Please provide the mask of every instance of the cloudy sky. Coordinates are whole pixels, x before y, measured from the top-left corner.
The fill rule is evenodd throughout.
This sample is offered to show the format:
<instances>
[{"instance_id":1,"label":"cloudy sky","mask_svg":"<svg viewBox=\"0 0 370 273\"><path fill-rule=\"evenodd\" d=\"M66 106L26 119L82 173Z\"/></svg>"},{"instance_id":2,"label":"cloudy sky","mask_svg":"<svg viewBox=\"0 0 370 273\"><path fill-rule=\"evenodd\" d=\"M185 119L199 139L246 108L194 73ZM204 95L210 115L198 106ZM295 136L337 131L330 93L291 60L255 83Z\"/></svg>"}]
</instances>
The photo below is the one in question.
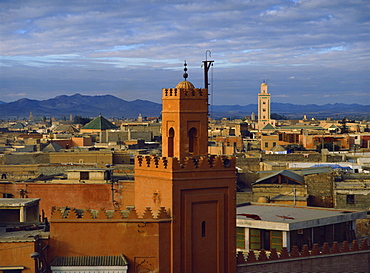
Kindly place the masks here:
<instances>
[{"instance_id":1,"label":"cloudy sky","mask_svg":"<svg viewBox=\"0 0 370 273\"><path fill-rule=\"evenodd\" d=\"M370 0L134 0L0 0L0 100L8 102L24 98L42 100L61 95L72 95L76 93L87 95L99 95L110 94L126 100L144 99L160 103L162 88L175 87L182 79L184 59L188 64L189 80L197 87L203 87L202 61L206 59L206 51L211 50L211 56L207 55L207 60L214 60L214 65L210 71L210 90L212 104L244 105L257 103L257 94L263 79L267 79L273 102L283 102L299 104L353 103L370 104Z\"/></svg>"}]
</instances>

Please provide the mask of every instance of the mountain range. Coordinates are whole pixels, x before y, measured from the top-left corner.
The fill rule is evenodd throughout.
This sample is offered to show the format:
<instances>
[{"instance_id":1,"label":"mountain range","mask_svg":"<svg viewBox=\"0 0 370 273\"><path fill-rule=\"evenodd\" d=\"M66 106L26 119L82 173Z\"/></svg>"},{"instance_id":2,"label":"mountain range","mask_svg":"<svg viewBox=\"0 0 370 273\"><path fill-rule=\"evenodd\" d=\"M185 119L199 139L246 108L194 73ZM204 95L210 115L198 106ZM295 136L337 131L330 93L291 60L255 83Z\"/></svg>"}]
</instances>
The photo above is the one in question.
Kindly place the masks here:
<instances>
[{"instance_id":1,"label":"mountain range","mask_svg":"<svg viewBox=\"0 0 370 273\"><path fill-rule=\"evenodd\" d=\"M69 117L70 114L93 118L100 114L108 118L114 117L121 118L135 118L139 115L150 117L158 117L161 113L161 104L145 100L126 101L111 95L93 96L77 94L71 96L63 95L53 98L45 100L32 100L25 98L13 102L5 103L0 103L0 118L4 119L27 118L32 111L33 116L48 117ZM333 104L319 105L312 104L308 105L298 105L287 103L271 103L271 112L278 114L287 118L302 118L304 114L309 118L342 118L346 117L348 118L365 119L370 117L370 105L348 104L337 103ZM231 118L241 118L246 116L250 116L253 111L257 115L257 104L250 104L245 106L235 105L210 105L209 110L211 117L216 118L226 117Z\"/></svg>"}]
</instances>

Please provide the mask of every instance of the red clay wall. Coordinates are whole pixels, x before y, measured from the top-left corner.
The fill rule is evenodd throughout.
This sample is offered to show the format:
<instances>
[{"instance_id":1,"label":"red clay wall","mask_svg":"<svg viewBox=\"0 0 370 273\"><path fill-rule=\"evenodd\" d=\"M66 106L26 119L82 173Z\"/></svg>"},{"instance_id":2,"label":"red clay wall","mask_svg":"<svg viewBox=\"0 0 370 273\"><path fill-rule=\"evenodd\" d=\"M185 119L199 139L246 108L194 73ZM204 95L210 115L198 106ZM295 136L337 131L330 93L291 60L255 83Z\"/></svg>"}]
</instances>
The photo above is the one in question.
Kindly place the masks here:
<instances>
[{"instance_id":1,"label":"red clay wall","mask_svg":"<svg viewBox=\"0 0 370 273\"><path fill-rule=\"evenodd\" d=\"M35 261L30 257L30 253L35 252L35 242L0 242L0 266L24 266L25 268L21 273L35 273Z\"/></svg>"},{"instance_id":2,"label":"red clay wall","mask_svg":"<svg viewBox=\"0 0 370 273\"><path fill-rule=\"evenodd\" d=\"M108 210L115 209L124 209L129 205L134 205L134 183L128 182L120 182L114 185L114 199L117 203L113 204L112 199L112 191L111 184L79 184L36 183L32 183L2 184L0 190L0 195L3 192L8 193L12 193L15 198L20 198L20 190L25 190L26 192L24 197L29 198L40 198L40 214L44 209L45 216L50 218L51 209L53 206L62 207L66 206L84 209L84 208L99 209L103 207Z\"/></svg>"},{"instance_id":3,"label":"red clay wall","mask_svg":"<svg viewBox=\"0 0 370 273\"><path fill-rule=\"evenodd\" d=\"M158 222L154 220L139 221L121 220L88 220L77 219L73 220L53 220L51 223L50 254L49 259L55 256L70 256L119 255L123 254L127 258L129 265L129 273L139 272L141 270L152 270L149 272L169 272L170 266L170 221Z\"/></svg>"}]
</instances>

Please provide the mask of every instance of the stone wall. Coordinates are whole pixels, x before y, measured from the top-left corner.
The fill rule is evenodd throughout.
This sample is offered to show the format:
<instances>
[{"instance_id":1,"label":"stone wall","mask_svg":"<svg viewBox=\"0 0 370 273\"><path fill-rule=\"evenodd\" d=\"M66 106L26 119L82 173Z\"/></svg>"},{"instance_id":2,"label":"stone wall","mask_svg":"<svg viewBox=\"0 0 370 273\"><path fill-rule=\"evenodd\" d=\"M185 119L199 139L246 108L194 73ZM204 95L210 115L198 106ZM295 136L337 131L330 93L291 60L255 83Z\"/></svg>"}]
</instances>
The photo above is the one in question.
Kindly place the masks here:
<instances>
[{"instance_id":1,"label":"stone wall","mask_svg":"<svg viewBox=\"0 0 370 273\"><path fill-rule=\"evenodd\" d=\"M21 181L29 179L34 179L41 175L46 176L55 175L65 173L65 171L70 169L93 168L97 166L94 164L72 164L74 165L66 164L39 164L41 165L35 164L27 164L23 165L0 165L0 174L6 174L6 179L16 181L18 180Z\"/></svg>"},{"instance_id":2,"label":"stone wall","mask_svg":"<svg viewBox=\"0 0 370 273\"><path fill-rule=\"evenodd\" d=\"M309 197L308 203L310 206L329 207L333 207L334 205L333 198L334 194L333 189L334 178L333 173L323 173L319 174L305 175L305 182L307 186Z\"/></svg>"},{"instance_id":3,"label":"stone wall","mask_svg":"<svg viewBox=\"0 0 370 273\"><path fill-rule=\"evenodd\" d=\"M49 154L47 153L13 153L9 154L5 154L4 157L5 157L3 163L5 165L13 165L20 164L18 165L27 164L43 164L50 163Z\"/></svg>"},{"instance_id":4,"label":"stone wall","mask_svg":"<svg viewBox=\"0 0 370 273\"><path fill-rule=\"evenodd\" d=\"M236 166L240 168L244 171L248 171L246 170L253 171L259 171L260 169L260 159L258 158L245 158L237 157L236 160Z\"/></svg>"},{"instance_id":5,"label":"stone wall","mask_svg":"<svg viewBox=\"0 0 370 273\"><path fill-rule=\"evenodd\" d=\"M346 194L340 193L339 195L337 192L335 196L336 208L352 210L352 209L357 210L369 210L370 208L370 191L367 192L367 194L355 194L353 193L357 193L348 189L348 193ZM347 204L347 194L351 194L355 195L354 196L354 203L352 204Z\"/></svg>"},{"instance_id":6,"label":"stone wall","mask_svg":"<svg viewBox=\"0 0 370 273\"><path fill-rule=\"evenodd\" d=\"M253 195L251 191L246 191L248 192L237 192L236 195L236 204L239 204L248 202L252 202L252 199Z\"/></svg>"},{"instance_id":7,"label":"stone wall","mask_svg":"<svg viewBox=\"0 0 370 273\"><path fill-rule=\"evenodd\" d=\"M1 174L5 174L6 178L5 181L6 179L13 180L26 180L30 178L36 178L40 174L38 170L38 165L36 164L29 164L25 165L0 165L0 172Z\"/></svg>"},{"instance_id":8,"label":"stone wall","mask_svg":"<svg viewBox=\"0 0 370 273\"><path fill-rule=\"evenodd\" d=\"M247 171L248 172L237 173L237 181L238 185L243 186L244 184L245 188L251 188L253 183L260 178L259 174L255 172Z\"/></svg>"},{"instance_id":9,"label":"stone wall","mask_svg":"<svg viewBox=\"0 0 370 273\"><path fill-rule=\"evenodd\" d=\"M95 168L96 166L96 164L92 163L90 164L72 164L74 165L66 164L56 164L44 165L40 165L38 168L38 173L47 176L61 174L66 174L66 170L76 169L87 168Z\"/></svg>"},{"instance_id":10,"label":"stone wall","mask_svg":"<svg viewBox=\"0 0 370 273\"><path fill-rule=\"evenodd\" d=\"M299 197L303 197L307 196L307 190L305 186L305 185L280 184L267 184L261 185L258 184L254 185L252 190L253 194L252 202L258 202L259 198L262 197L266 197L269 199L275 196L281 195L292 196L293 196L294 191L296 192L296 196Z\"/></svg>"},{"instance_id":11,"label":"stone wall","mask_svg":"<svg viewBox=\"0 0 370 273\"><path fill-rule=\"evenodd\" d=\"M96 163L98 168L105 168L107 164L112 165L113 163L113 157L112 152L98 151L91 151L87 152L63 152L65 153L58 152L54 152L50 153L50 163Z\"/></svg>"}]
</instances>

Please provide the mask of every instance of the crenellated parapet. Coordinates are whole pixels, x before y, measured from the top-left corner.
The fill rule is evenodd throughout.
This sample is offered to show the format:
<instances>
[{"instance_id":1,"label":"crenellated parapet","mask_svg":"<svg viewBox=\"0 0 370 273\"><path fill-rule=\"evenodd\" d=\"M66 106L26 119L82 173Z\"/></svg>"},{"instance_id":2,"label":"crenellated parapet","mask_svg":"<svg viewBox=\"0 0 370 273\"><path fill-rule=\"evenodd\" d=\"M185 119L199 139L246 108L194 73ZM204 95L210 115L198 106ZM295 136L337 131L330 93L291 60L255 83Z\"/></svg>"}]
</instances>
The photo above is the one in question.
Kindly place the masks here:
<instances>
[{"instance_id":1,"label":"crenellated parapet","mask_svg":"<svg viewBox=\"0 0 370 273\"><path fill-rule=\"evenodd\" d=\"M359 242L355 239L351 243L344 241L340 244L337 242L333 242L331 248L328 243L324 243L320 248L318 244L314 244L311 250L308 247L308 245L304 245L300 252L297 246L293 246L290 253L286 247L283 247L279 254L274 247L268 255L264 249L258 251L250 250L247 254L240 251L237 254L237 265L261 262L267 262L278 261L288 259L301 258L301 259L324 255L334 255L362 251L370 251L370 245L366 239L363 239Z\"/></svg>"},{"instance_id":2,"label":"crenellated parapet","mask_svg":"<svg viewBox=\"0 0 370 273\"><path fill-rule=\"evenodd\" d=\"M150 207L147 207L145 211L140 215L138 215L137 211L133 208L127 211L115 210L106 210L104 207L99 210L93 210L89 208L83 209L70 208L68 207L58 208L54 206L51 213L51 221L66 220L79 220L83 221L87 220L92 221L98 221L121 220L127 220L128 222L137 221L141 222L144 221L167 221L171 220L170 216L164 207L160 207L155 216Z\"/></svg>"},{"instance_id":3,"label":"crenellated parapet","mask_svg":"<svg viewBox=\"0 0 370 273\"><path fill-rule=\"evenodd\" d=\"M187 157L180 161L174 157L160 157L152 155L148 156L137 156L135 162L135 169L149 169L176 170L214 170L231 169L235 169L236 162L235 157L221 156L207 156L191 157Z\"/></svg>"},{"instance_id":4,"label":"crenellated parapet","mask_svg":"<svg viewBox=\"0 0 370 273\"><path fill-rule=\"evenodd\" d=\"M162 90L162 97L165 98L175 97L188 98L186 97L193 98L197 98L195 97L204 98L208 98L207 90L206 89L196 88L192 89L182 88L165 88L163 89Z\"/></svg>"}]
</instances>

